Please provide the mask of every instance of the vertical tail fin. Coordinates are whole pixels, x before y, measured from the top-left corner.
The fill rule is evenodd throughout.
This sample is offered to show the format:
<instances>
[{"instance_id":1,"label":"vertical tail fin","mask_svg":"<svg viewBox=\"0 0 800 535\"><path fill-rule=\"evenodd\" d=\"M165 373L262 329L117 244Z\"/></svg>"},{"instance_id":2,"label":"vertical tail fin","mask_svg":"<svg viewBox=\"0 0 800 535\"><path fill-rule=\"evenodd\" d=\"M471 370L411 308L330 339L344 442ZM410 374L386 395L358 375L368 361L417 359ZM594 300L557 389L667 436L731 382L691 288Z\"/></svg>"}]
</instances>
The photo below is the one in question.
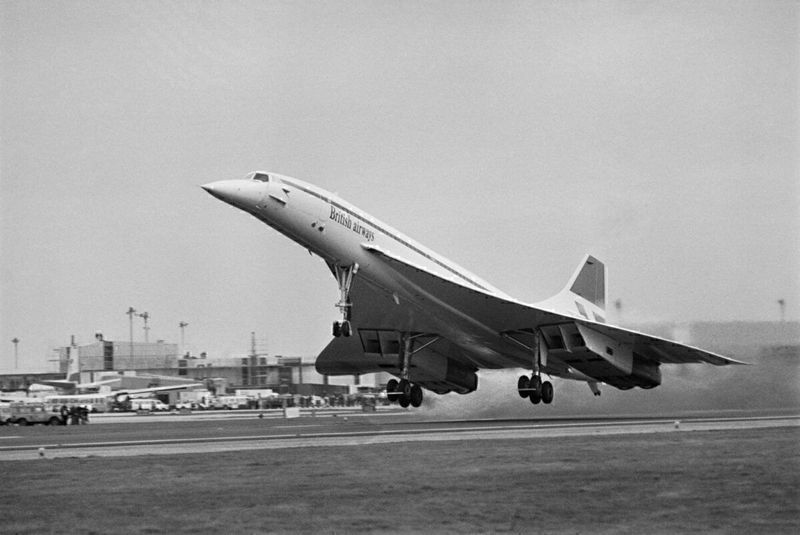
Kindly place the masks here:
<instances>
[{"instance_id":1,"label":"vertical tail fin","mask_svg":"<svg viewBox=\"0 0 800 535\"><path fill-rule=\"evenodd\" d=\"M605 264L592 256L587 254L577 268L562 291L550 298L535 305L564 314L579 316L605 324L606 285L605 281L606 275Z\"/></svg>"},{"instance_id":2,"label":"vertical tail fin","mask_svg":"<svg viewBox=\"0 0 800 535\"><path fill-rule=\"evenodd\" d=\"M566 289L572 293L582 297L602 309L605 309L606 297L605 272L605 266L602 262L590 255L586 255L581 264L575 272L567 285Z\"/></svg>"}]
</instances>

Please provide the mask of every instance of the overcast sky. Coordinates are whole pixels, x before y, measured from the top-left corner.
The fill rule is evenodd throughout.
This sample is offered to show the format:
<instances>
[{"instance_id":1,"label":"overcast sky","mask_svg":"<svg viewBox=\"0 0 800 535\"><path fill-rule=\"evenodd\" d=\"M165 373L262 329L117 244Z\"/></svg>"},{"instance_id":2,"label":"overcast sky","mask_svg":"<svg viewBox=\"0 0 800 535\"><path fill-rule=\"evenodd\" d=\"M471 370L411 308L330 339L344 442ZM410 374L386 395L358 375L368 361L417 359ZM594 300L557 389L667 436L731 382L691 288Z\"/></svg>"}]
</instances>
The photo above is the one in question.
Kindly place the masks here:
<instances>
[{"instance_id":1,"label":"overcast sky","mask_svg":"<svg viewBox=\"0 0 800 535\"><path fill-rule=\"evenodd\" d=\"M538 301L558 292L587 251L608 264L610 298L622 300L622 322L712 320L778 320L778 299L786 299L786 319L800 319L800 178L798 174L798 4L793 1L584 2L544 1L334 1L326 2L0 1L2 60L0 373L14 371L12 338L19 337L20 372L46 370L50 348L68 344L71 333L86 344L99 329L110 339L129 339L128 306L151 314L150 340L180 341L179 321L185 321L188 346L220 356L248 351L251 330L271 354L315 355L329 340L338 288L322 262L263 224L206 194L198 185L262 169L295 176L334 192L522 300ZM134 337L143 340L142 321L137 318Z\"/></svg>"}]
</instances>

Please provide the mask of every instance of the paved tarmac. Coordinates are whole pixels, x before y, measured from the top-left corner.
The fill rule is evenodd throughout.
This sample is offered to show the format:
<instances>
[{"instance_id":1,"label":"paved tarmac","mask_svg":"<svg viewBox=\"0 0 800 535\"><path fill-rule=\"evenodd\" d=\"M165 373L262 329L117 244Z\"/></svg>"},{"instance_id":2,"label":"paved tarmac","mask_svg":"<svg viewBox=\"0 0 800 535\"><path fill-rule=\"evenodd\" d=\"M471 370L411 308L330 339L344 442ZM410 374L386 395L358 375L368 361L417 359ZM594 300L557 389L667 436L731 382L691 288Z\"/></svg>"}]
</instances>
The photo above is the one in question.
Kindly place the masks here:
<instances>
[{"instance_id":1,"label":"paved tarmac","mask_svg":"<svg viewBox=\"0 0 800 535\"><path fill-rule=\"evenodd\" d=\"M712 412L663 416L644 416L494 420L426 420L424 412L385 410L369 413L351 410L302 411L300 418L284 418L282 411L244 411L149 415L97 415L88 426L0 427L0 461L66 457L159 455L170 454L198 454L227 451L307 447L351 446L402 442L519 439L532 440L563 436L590 436L653 433L670 433L713 430L800 426L800 414L796 411L770 411L726 413Z\"/></svg>"}]
</instances>

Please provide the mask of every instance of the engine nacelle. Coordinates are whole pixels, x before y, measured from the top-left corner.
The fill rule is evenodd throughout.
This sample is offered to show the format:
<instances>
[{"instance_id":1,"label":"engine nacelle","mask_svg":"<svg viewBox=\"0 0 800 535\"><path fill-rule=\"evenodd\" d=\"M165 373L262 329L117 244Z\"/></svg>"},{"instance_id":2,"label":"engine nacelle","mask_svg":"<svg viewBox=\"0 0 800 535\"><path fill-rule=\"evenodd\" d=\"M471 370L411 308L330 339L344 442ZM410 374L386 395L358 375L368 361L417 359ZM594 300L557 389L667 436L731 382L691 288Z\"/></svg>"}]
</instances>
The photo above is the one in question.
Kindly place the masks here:
<instances>
[{"instance_id":1,"label":"engine nacelle","mask_svg":"<svg viewBox=\"0 0 800 535\"><path fill-rule=\"evenodd\" d=\"M618 340L581 324L568 324L561 327L569 341L564 354L558 356L569 365L593 378L621 389L637 387L648 389L661 385L661 376L659 364L636 353L632 345Z\"/></svg>"},{"instance_id":2,"label":"engine nacelle","mask_svg":"<svg viewBox=\"0 0 800 535\"><path fill-rule=\"evenodd\" d=\"M645 359L636 353L633 353L633 367L631 373L631 379L637 383L633 386L638 386L645 389L657 387L661 384L661 374L659 364Z\"/></svg>"},{"instance_id":3,"label":"engine nacelle","mask_svg":"<svg viewBox=\"0 0 800 535\"><path fill-rule=\"evenodd\" d=\"M466 394L477 390L478 378L474 369L437 354L427 354L423 356L415 356L415 368L412 374L412 381L419 384L423 387L439 394L454 392L461 394Z\"/></svg>"}]
</instances>

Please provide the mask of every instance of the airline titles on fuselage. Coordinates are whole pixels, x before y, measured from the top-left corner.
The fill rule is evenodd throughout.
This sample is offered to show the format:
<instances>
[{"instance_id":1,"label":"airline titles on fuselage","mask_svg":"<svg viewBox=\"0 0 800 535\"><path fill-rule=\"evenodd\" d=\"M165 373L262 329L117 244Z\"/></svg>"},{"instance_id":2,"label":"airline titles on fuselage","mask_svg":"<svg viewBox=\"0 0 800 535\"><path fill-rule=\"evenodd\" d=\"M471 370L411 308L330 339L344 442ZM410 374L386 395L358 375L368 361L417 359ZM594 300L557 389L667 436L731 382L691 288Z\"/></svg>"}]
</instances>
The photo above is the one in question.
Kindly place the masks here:
<instances>
[{"instance_id":1,"label":"airline titles on fuselage","mask_svg":"<svg viewBox=\"0 0 800 535\"><path fill-rule=\"evenodd\" d=\"M353 218L347 213L336 208L335 206L331 205L330 218L332 220L346 228L364 237L368 241L374 241L375 237L374 232L363 225L358 220Z\"/></svg>"}]
</instances>

